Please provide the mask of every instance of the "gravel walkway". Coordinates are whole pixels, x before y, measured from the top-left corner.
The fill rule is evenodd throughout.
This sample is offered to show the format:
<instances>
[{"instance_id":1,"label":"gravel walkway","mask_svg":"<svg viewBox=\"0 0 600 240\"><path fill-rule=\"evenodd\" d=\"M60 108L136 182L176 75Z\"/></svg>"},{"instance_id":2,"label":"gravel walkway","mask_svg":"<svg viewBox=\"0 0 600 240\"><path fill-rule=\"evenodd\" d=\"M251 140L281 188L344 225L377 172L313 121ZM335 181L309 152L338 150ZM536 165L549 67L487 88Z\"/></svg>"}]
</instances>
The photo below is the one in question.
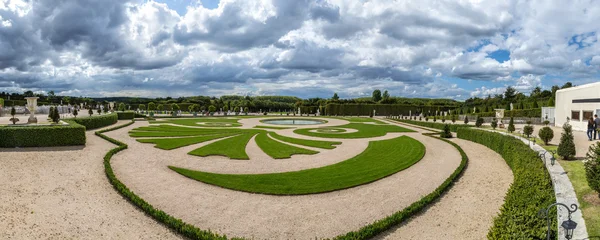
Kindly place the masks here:
<instances>
[{"instance_id":1,"label":"gravel walkway","mask_svg":"<svg viewBox=\"0 0 600 240\"><path fill-rule=\"evenodd\" d=\"M129 149L114 156L112 162L115 173L120 180L140 196L158 208L191 224L231 236L240 236L261 239L309 239L331 237L357 229L400 210L434 190L456 169L460 162L460 155L456 149L447 143L416 133L397 133L393 136L405 134L420 141L426 146L427 152L423 159L411 167L391 176L372 183L344 190L328 193L297 196L276 196L239 192L205 184L182 176L167 168L168 165L190 165L205 169L213 169L210 165L232 167L238 170L246 168L245 172L270 172L282 170L279 166L287 165L286 169L303 169L308 162L317 163L313 166L332 164L321 153L313 156L309 159L263 160L263 162L226 160L220 157L201 157L186 156L186 152L181 150L166 151L154 148L151 144L142 144L129 137L127 131L148 123L139 122L131 126L106 134L130 145ZM345 141L343 145L360 149L352 144L362 141ZM254 151L257 149L249 145L246 150ZM250 156L258 155L249 152Z\"/></svg>"},{"instance_id":2,"label":"gravel walkway","mask_svg":"<svg viewBox=\"0 0 600 240\"><path fill-rule=\"evenodd\" d=\"M83 147L30 148L11 149L0 148L0 206L0 239L178 239L179 237L138 210L115 191L107 180L104 172L103 157L114 145L94 135L93 131L87 131L87 145Z\"/></svg>"}]
</instances>

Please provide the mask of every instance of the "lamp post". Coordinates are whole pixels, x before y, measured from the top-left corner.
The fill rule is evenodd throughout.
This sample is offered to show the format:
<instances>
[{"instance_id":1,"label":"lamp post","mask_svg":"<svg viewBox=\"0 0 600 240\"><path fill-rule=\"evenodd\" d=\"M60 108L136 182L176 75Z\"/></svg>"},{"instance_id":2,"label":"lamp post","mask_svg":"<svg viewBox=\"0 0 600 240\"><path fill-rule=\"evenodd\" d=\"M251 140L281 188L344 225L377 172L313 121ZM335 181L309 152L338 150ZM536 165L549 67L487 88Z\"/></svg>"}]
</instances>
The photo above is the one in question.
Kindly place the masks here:
<instances>
[{"instance_id":1,"label":"lamp post","mask_svg":"<svg viewBox=\"0 0 600 240\"><path fill-rule=\"evenodd\" d=\"M556 155L556 150L550 150L549 152L552 154L551 159L551 165L554 166L556 160L555 153Z\"/></svg>"},{"instance_id":2,"label":"lamp post","mask_svg":"<svg viewBox=\"0 0 600 240\"><path fill-rule=\"evenodd\" d=\"M544 163L545 165L546 163L546 161L545 156L547 152L548 151L542 151L544 152L540 152L538 155Z\"/></svg>"},{"instance_id":3,"label":"lamp post","mask_svg":"<svg viewBox=\"0 0 600 240\"><path fill-rule=\"evenodd\" d=\"M568 213L568 220L562 222L561 225L565 230L565 238L569 240L572 239L574 231L577 225L577 223L571 220L571 214L577 211L578 207L576 204L571 204L571 208L570 208L566 205L562 203L555 203L546 208L547 209L542 209L538 212L538 216L542 217L547 219L547 240L551 239L550 233L551 233L551 219L548 213L553 206L557 207L562 206L567 209Z\"/></svg>"}]
</instances>

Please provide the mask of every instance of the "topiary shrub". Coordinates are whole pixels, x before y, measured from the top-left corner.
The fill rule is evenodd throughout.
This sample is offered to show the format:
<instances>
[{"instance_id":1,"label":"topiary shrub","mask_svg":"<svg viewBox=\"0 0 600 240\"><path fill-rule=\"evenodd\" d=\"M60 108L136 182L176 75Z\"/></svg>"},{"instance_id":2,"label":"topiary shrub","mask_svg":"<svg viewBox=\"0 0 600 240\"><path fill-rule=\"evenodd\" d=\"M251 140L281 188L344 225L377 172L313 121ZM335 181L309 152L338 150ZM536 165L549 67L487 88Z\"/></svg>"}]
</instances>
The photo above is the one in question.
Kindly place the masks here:
<instances>
[{"instance_id":1,"label":"topiary shrub","mask_svg":"<svg viewBox=\"0 0 600 240\"><path fill-rule=\"evenodd\" d=\"M70 124L67 126L60 125L40 126L34 126L22 127L18 126L14 127L0 127L0 147L12 148L17 147L41 147L62 146L85 145L86 140L85 129L86 128L74 122L67 120L65 121Z\"/></svg>"},{"instance_id":2,"label":"topiary shrub","mask_svg":"<svg viewBox=\"0 0 600 240\"><path fill-rule=\"evenodd\" d=\"M456 115L452 115L451 118L451 122L454 124L456 121Z\"/></svg>"},{"instance_id":3,"label":"topiary shrub","mask_svg":"<svg viewBox=\"0 0 600 240\"><path fill-rule=\"evenodd\" d=\"M528 137L530 137L533 133L534 129L533 126L529 125L525 125L527 126L524 126L523 130L523 134L527 136Z\"/></svg>"},{"instance_id":4,"label":"topiary shrub","mask_svg":"<svg viewBox=\"0 0 600 240\"><path fill-rule=\"evenodd\" d=\"M563 130L560 141L557 151L557 154L563 158L564 159L569 159L576 155L576 151L574 142L574 138L571 125L567 123L566 122L563 126Z\"/></svg>"},{"instance_id":5,"label":"topiary shrub","mask_svg":"<svg viewBox=\"0 0 600 240\"><path fill-rule=\"evenodd\" d=\"M73 113L72 113L75 118L77 117L78 113L78 111L76 107L74 110L73 108Z\"/></svg>"},{"instance_id":6,"label":"topiary shrub","mask_svg":"<svg viewBox=\"0 0 600 240\"><path fill-rule=\"evenodd\" d=\"M428 122L429 118L427 117L425 117L425 121Z\"/></svg>"},{"instance_id":7,"label":"topiary shrub","mask_svg":"<svg viewBox=\"0 0 600 240\"><path fill-rule=\"evenodd\" d=\"M586 170L586 176L588 183L588 185L600 195L600 142L598 142L590 146L584 162L585 172Z\"/></svg>"},{"instance_id":8,"label":"topiary shrub","mask_svg":"<svg viewBox=\"0 0 600 240\"><path fill-rule=\"evenodd\" d=\"M129 112L117 112L118 121L119 120L127 120L134 119L135 115L136 114L132 111L127 111Z\"/></svg>"},{"instance_id":9,"label":"topiary shrub","mask_svg":"<svg viewBox=\"0 0 600 240\"><path fill-rule=\"evenodd\" d=\"M12 117L10 120L13 124L13 125L16 124L17 121L18 123L19 119L15 117L16 113L16 109L13 107L15 106L11 107L11 111L10 113Z\"/></svg>"},{"instance_id":10,"label":"topiary shrub","mask_svg":"<svg viewBox=\"0 0 600 240\"><path fill-rule=\"evenodd\" d=\"M93 115L93 111L92 108L89 108L88 111L89 116L92 116Z\"/></svg>"},{"instance_id":11,"label":"topiary shrub","mask_svg":"<svg viewBox=\"0 0 600 240\"><path fill-rule=\"evenodd\" d=\"M465 115L464 124L468 124L469 122L468 116Z\"/></svg>"},{"instance_id":12,"label":"topiary shrub","mask_svg":"<svg viewBox=\"0 0 600 240\"><path fill-rule=\"evenodd\" d=\"M52 118L51 117L52 122L57 123L60 121L60 114L57 107L56 107L51 111L53 111Z\"/></svg>"},{"instance_id":13,"label":"topiary shrub","mask_svg":"<svg viewBox=\"0 0 600 240\"><path fill-rule=\"evenodd\" d=\"M150 102L149 104L148 102L148 110L151 111L155 111L156 109L156 104L154 102Z\"/></svg>"},{"instance_id":14,"label":"topiary shrub","mask_svg":"<svg viewBox=\"0 0 600 240\"><path fill-rule=\"evenodd\" d=\"M120 103L118 106L118 110L121 111L125 111L125 104L124 103Z\"/></svg>"},{"instance_id":15,"label":"topiary shrub","mask_svg":"<svg viewBox=\"0 0 600 240\"><path fill-rule=\"evenodd\" d=\"M373 111L370 111L369 113L369 117L372 118L373 116Z\"/></svg>"},{"instance_id":16,"label":"topiary shrub","mask_svg":"<svg viewBox=\"0 0 600 240\"><path fill-rule=\"evenodd\" d=\"M247 116L249 112L249 108L247 107L244 108L244 112ZM295 113L294 111L294 115L295 117Z\"/></svg>"},{"instance_id":17,"label":"topiary shrub","mask_svg":"<svg viewBox=\"0 0 600 240\"><path fill-rule=\"evenodd\" d=\"M436 122L437 120L437 118L434 114L433 122Z\"/></svg>"},{"instance_id":18,"label":"topiary shrub","mask_svg":"<svg viewBox=\"0 0 600 240\"><path fill-rule=\"evenodd\" d=\"M157 110L161 112L164 111L164 106L162 104L158 104L157 109Z\"/></svg>"},{"instance_id":19,"label":"topiary shrub","mask_svg":"<svg viewBox=\"0 0 600 240\"><path fill-rule=\"evenodd\" d=\"M514 120L513 116L512 118L511 116L509 123L507 130L507 131L511 133L515 131Z\"/></svg>"},{"instance_id":20,"label":"topiary shrub","mask_svg":"<svg viewBox=\"0 0 600 240\"><path fill-rule=\"evenodd\" d=\"M99 107L97 110L98 115L101 115L102 111L101 107L100 109Z\"/></svg>"},{"instance_id":21,"label":"topiary shrub","mask_svg":"<svg viewBox=\"0 0 600 240\"><path fill-rule=\"evenodd\" d=\"M542 141L543 141L545 145L548 145L548 141L549 142L553 139L554 135L553 130L549 127L545 127L541 128L538 134L538 135Z\"/></svg>"},{"instance_id":22,"label":"topiary shrub","mask_svg":"<svg viewBox=\"0 0 600 240\"><path fill-rule=\"evenodd\" d=\"M476 124L475 122L476 127L481 127L484 121L484 120L483 118L478 116L476 119Z\"/></svg>"},{"instance_id":23,"label":"topiary shrub","mask_svg":"<svg viewBox=\"0 0 600 240\"><path fill-rule=\"evenodd\" d=\"M496 118L493 118L491 123L490 124L494 131L496 129L498 125L497 120Z\"/></svg>"},{"instance_id":24,"label":"topiary shrub","mask_svg":"<svg viewBox=\"0 0 600 240\"><path fill-rule=\"evenodd\" d=\"M542 123L546 126L549 125L550 122L547 120L546 120Z\"/></svg>"},{"instance_id":25,"label":"topiary shrub","mask_svg":"<svg viewBox=\"0 0 600 240\"><path fill-rule=\"evenodd\" d=\"M443 131L441 132L440 137L445 138L452 138L452 135L450 130L450 126L447 124L445 124L444 127Z\"/></svg>"},{"instance_id":26,"label":"topiary shrub","mask_svg":"<svg viewBox=\"0 0 600 240\"><path fill-rule=\"evenodd\" d=\"M71 120L79 124L84 126L87 130L95 129L111 125L117 123L118 119L118 115L117 113L114 113L110 114L94 116L73 119Z\"/></svg>"}]
</instances>

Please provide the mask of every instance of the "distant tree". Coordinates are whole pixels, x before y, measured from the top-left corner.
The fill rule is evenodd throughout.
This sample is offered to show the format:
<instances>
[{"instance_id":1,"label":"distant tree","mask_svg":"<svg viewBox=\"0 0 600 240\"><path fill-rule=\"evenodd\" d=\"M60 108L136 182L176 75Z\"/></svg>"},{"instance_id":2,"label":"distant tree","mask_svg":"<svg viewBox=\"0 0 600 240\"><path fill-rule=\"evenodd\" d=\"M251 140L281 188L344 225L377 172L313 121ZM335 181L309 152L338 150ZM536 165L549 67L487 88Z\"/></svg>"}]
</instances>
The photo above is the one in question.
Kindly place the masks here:
<instances>
[{"instance_id":1,"label":"distant tree","mask_svg":"<svg viewBox=\"0 0 600 240\"><path fill-rule=\"evenodd\" d=\"M390 96L387 90L386 89L383 93L383 97L382 95L383 100L386 100L390 98Z\"/></svg>"},{"instance_id":2,"label":"distant tree","mask_svg":"<svg viewBox=\"0 0 600 240\"><path fill-rule=\"evenodd\" d=\"M148 105L148 110L151 111L155 111L156 109L156 104L153 102L149 102Z\"/></svg>"},{"instance_id":3,"label":"distant tree","mask_svg":"<svg viewBox=\"0 0 600 240\"><path fill-rule=\"evenodd\" d=\"M239 111L239 107L235 106L237 107L234 107L234 112L238 113Z\"/></svg>"},{"instance_id":4,"label":"distant tree","mask_svg":"<svg viewBox=\"0 0 600 240\"><path fill-rule=\"evenodd\" d=\"M138 109L144 111L142 110L146 110L145 105L143 104L139 104Z\"/></svg>"},{"instance_id":5,"label":"distant tree","mask_svg":"<svg viewBox=\"0 0 600 240\"><path fill-rule=\"evenodd\" d=\"M192 111L195 112L199 112L200 110L200 105L198 104L193 104L192 107Z\"/></svg>"},{"instance_id":6,"label":"distant tree","mask_svg":"<svg viewBox=\"0 0 600 240\"><path fill-rule=\"evenodd\" d=\"M54 110L54 106L50 106L49 110L48 119L53 119Z\"/></svg>"},{"instance_id":7,"label":"distant tree","mask_svg":"<svg viewBox=\"0 0 600 240\"><path fill-rule=\"evenodd\" d=\"M179 111L180 110L180 106L178 104L174 103L171 105L172 111L172 112L176 112L175 113Z\"/></svg>"},{"instance_id":8,"label":"distant tree","mask_svg":"<svg viewBox=\"0 0 600 240\"><path fill-rule=\"evenodd\" d=\"M158 104L157 106L157 110L162 112L164 109L164 108L163 104Z\"/></svg>"},{"instance_id":9,"label":"distant tree","mask_svg":"<svg viewBox=\"0 0 600 240\"><path fill-rule=\"evenodd\" d=\"M451 118L451 122L454 124L456 120L456 115L452 115Z\"/></svg>"},{"instance_id":10,"label":"distant tree","mask_svg":"<svg viewBox=\"0 0 600 240\"><path fill-rule=\"evenodd\" d=\"M539 106L536 100L535 102L534 100L532 108L539 108Z\"/></svg>"},{"instance_id":11,"label":"distant tree","mask_svg":"<svg viewBox=\"0 0 600 240\"><path fill-rule=\"evenodd\" d=\"M88 109L88 113L90 117L91 116L93 115L93 111L91 107Z\"/></svg>"},{"instance_id":12,"label":"distant tree","mask_svg":"<svg viewBox=\"0 0 600 240\"><path fill-rule=\"evenodd\" d=\"M555 106L555 102L554 97L550 97L552 98L549 98L548 102L548 106L551 107Z\"/></svg>"},{"instance_id":13,"label":"distant tree","mask_svg":"<svg viewBox=\"0 0 600 240\"><path fill-rule=\"evenodd\" d=\"M495 118L493 118L491 124L490 124L494 131L496 129L498 125L497 123L497 119Z\"/></svg>"},{"instance_id":14,"label":"distant tree","mask_svg":"<svg viewBox=\"0 0 600 240\"><path fill-rule=\"evenodd\" d=\"M468 116L465 115L464 124L468 124L469 122Z\"/></svg>"},{"instance_id":15,"label":"distant tree","mask_svg":"<svg viewBox=\"0 0 600 240\"><path fill-rule=\"evenodd\" d=\"M563 125L563 130L560 141L557 151L557 154L560 156L564 159L569 159L574 156L576 155L576 150L574 142L574 137L572 132L572 128L570 124L567 123Z\"/></svg>"},{"instance_id":16,"label":"distant tree","mask_svg":"<svg viewBox=\"0 0 600 240\"><path fill-rule=\"evenodd\" d=\"M244 110L245 113L249 113L249 108L247 107L245 107Z\"/></svg>"},{"instance_id":17,"label":"distant tree","mask_svg":"<svg viewBox=\"0 0 600 240\"><path fill-rule=\"evenodd\" d=\"M574 87L573 86L573 84L571 82L567 82L560 88L563 89Z\"/></svg>"},{"instance_id":18,"label":"distant tree","mask_svg":"<svg viewBox=\"0 0 600 240\"><path fill-rule=\"evenodd\" d=\"M120 103L118 106L118 110L121 111L125 111L125 104L124 103Z\"/></svg>"},{"instance_id":19,"label":"distant tree","mask_svg":"<svg viewBox=\"0 0 600 240\"><path fill-rule=\"evenodd\" d=\"M216 111L216 107L214 105L210 105L208 108L208 110L210 113L214 113Z\"/></svg>"},{"instance_id":20,"label":"distant tree","mask_svg":"<svg viewBox=\"0 0 600 240\"><path fill-rule=\"evenodd\" d=\"M13 124L13 125L16 124L17 121L18 123L19 119L15 117L16 113L16 109L13 107L15 106L11 107L11 111L10 113L12 117L10 120Z\"/></svg>"},{"instance_id":21,"label":"distant tree","mask_svg":"<svg viewBox=\"0 0 600 240\"><path fill-rule=\"evenodd\" d=\"M339 97L337 93L334 93L333 98L332 96L332 100L339 100Z\"/></svg>"},{"instance_id":22,"label":"distant tree","mask_svg":"<svg viewBox=\"0 0 600 240\"><path fill-rule=\"evenodd\" d=\"M73 113L72 113L75 118L77 117L78 113L78 112L77 108L74 108L73 111Z\"/></svg>"},{"instance_id":23,"label":"distant tree","mask_svg":"<svg viewBox=\"0 0 600 240\"><path fill-rule=\"evenodd\" d=\"M228 112L229 110L228 106L224 106L223 109L224 112Z\"/></svg>"},{"instance_id":24,"label":"distant tree","mask_svg":"<svg viewBox=\"0 0 600 240\"><path fill-rule=\"evenodd\" d=\"M378 89L377 89L373 91L372 96L372 101L377 102L381 101L382 99L382 95L380 90Z\"/></svg>"},{"instance_id":25,"label":"distant tree","mask_svg":"<svg viewBox=\"0 0 600 240\"><path fill-rule=\"evenodd\" d=\"M516 93L516 89L510 86L505 90L504 95L504 99L507 103L511 103L515 99Z\"/></svg>"},{"instance_id":26,"label":"distant tree","mask_svg":"<svg viewBox=\"0 0 600 240\"><path fill-rule=\"evenodd\" d=\"M97 108L97 112L99 116L100 114L101 116L102 110L101 108Z\"/></svg>"}]
</instances>

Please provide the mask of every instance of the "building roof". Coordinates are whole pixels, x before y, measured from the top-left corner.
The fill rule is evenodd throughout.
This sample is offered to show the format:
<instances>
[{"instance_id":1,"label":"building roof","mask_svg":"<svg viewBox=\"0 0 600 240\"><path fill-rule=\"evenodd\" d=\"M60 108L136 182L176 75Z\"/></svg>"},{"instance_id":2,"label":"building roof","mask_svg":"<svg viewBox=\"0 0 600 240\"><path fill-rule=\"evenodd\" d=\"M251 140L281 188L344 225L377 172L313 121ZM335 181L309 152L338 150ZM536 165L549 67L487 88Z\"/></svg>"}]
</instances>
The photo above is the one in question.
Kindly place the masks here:
<instances>
[{"instance_id":1,"label":"building roof","mask_svg":"<svg viewBox=\"0 0 600 240\"><path fill-rule=\"evenodd\" d=\"M565 92L570 91L577 90L585 88L600 86L600 82L593 82L595 83L591 83L577 86L569 88L564 89L560 89L556 91L558 92Z\"/></svg>"}]
</instances>

